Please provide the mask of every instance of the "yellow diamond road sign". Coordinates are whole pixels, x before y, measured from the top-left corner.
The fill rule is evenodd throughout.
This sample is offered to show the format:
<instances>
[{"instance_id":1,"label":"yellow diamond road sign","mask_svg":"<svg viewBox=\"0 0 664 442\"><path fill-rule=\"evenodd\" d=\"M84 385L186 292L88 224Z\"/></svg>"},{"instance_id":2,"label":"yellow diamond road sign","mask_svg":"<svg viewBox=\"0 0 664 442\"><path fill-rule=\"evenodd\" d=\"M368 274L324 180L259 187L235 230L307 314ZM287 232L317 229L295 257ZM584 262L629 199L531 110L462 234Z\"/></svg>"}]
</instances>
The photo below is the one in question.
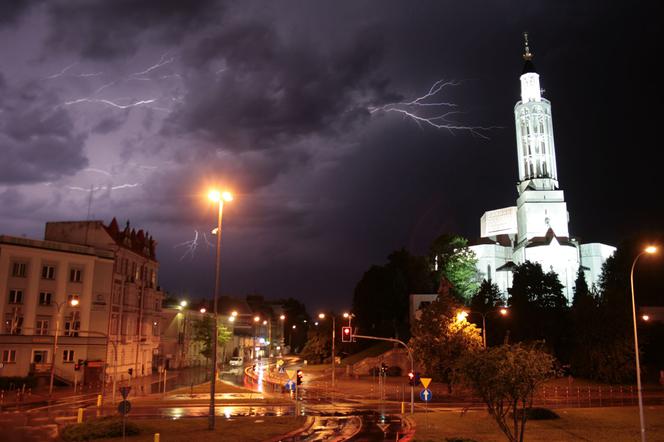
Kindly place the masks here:
<instances>
[{"instance_id":1,"label":"yellow diamond road sign","mask_svg":"<svg viewBox=\"0 0 664 442\"><path fill-rule=\"evenodd\" d=\"M288 378L292 380L296 374L296 371L294 370L286 370L286 375L287 373Z\"/></svg>"},{"instance_id":2,"label":"yellow diamond road sign","mask_svg":"<svg viewBox=\"0 0 664 442\"><path fill-rule=\"evenodd\" d=\"M433 378L420 378L420 381L423 386L425 389L428 388L429 385L432 379Z\"/></svg>"},{"instance_id":3,"label":"yellow diamond road sign","mask_svg":"<svg viewBox=\"0 0 664 442\"><path fill-rule=\"evenodd\" d=\"M282 360L278 360L277 362L277 366L279 366L279 367L283 365L284 363L284 361Z\"/></svg>"}]
</instances>

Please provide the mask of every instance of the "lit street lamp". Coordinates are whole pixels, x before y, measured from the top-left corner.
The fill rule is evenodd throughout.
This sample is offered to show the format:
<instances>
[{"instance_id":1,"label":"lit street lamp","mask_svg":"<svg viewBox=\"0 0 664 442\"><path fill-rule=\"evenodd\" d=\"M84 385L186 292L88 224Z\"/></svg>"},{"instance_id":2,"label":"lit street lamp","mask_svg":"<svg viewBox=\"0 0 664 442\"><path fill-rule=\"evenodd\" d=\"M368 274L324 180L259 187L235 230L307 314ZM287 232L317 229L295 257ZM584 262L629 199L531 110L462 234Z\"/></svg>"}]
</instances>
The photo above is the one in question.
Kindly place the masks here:
<instances>
[{"instance_id":1,"label":"lit street lamp","mask_svg":"<svg viewBox=\"0 0 664 442\"><path fill-rule=\"evenodd\" d=\"M635 352L636 366L637 388L640 423L641 441L646 442L645 425L645 420L643 408L641 379L638 340L637 327L636 312L634 288L634 269L639 258L644 254L653 254L657 252L657 248L653 246L648 246L635 257L631 267L630 278L631 294L633 321Z\"/></svg>"},{"instance_id":2,"label":"lit street lamp","mask_svg":"<svg viewBox=\"0 0 664 442\"><path fill-rule=\"evenodd\" d=\"M336 318L334 314L329 315L332 319L332 388L336 387L335 386L335 335L336 327L335 320ZM326 316L325 313L321 313L318 315L319 319L324 320Z\"/></svg>"},{"instance_id":3,"label":"lit street lamp","mask_svg":"<svg viewBox=\"0 0 664 442\"><path fill-rule=\"evenodd\" d=\"M217 374L217 347L218 335L217 308L219 292L220 266L220 252L222 229L223 206L225 201L229 202L233 200L232 195L228 192L220 192L217 190L211 190L208 194L208 198L213 202L218 203L218 211L216 237L215 284L214 294L213 313L214 321L212 339L212 375L210 385L209 425L209 430L214 430L215 424L215 390Z\"/></svg>"},{"instance_id":4,"label":"lit street lamp","mask_svg":"<svg viewBox=\"0 0 664 442\"><path fill-rule=\"evenodd\" d=\"M61 311L62 307L68 303L71 307L76 307L79 303L78 299L74 298L68 301L63 301L59 303L54 301L57 309L56 318L56 325L55 334L53 342L52 361L50 369L49 396L49 400L52 396L54 382L55 370L56 357L58 341L60 318ZM75 321L73 321L70 329L75 329Z\"/></svg>"},{"instance_id":5,"label":"lit street lamp","mask_svg":"<svg viewBox=\"0 0 664 442\"><path fill-rule=\"evenodd\" d=\"M508 309L504 307L500 307L502 308L487 311L485 313L477 311L467 311L463 310L457 314L457 321L460 322L464 320L471 314L478 314L482 316L482 330L483 346L486 350L487 346L486 335L486 318L489 314L498 312L501 316L506 316L508 313Z\"/></svg>"}]
</instances>

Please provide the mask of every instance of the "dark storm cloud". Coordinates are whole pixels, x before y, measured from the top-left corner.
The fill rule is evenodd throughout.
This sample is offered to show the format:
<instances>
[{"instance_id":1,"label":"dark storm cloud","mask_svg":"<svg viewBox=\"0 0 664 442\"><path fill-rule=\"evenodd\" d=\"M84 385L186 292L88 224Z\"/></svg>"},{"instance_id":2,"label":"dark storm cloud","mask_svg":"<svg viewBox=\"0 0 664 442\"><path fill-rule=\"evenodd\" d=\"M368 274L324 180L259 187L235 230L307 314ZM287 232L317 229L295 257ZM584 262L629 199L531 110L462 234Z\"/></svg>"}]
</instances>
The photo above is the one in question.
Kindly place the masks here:
<instances>
[{"instance_id":1,"label":"dark storm cloud","mask_svg":"<svg viewBox=\"0 0 664 442\"><path fill-rule=\"evenodd\" d=\"M22 0L2 0L0 3L0 27L7 24L15 24L19 18L33 6L38 1Z\"/></svg>"},{"instance_id":2,"label":"dark storm cloud","mask_svg":"<svg viewBox=\"0 0 664 442\"><path fill-rule=\"evenodd\" d=\"M368 115L367 108L371 104L384 102L392 97L386 90L388 83L375 72L382 58L382 38L371 30L360 31L347 45L328 53L311 46L306 41L292 39L287 42L268 24L253 22L225 26L223 31L212 37L206 38L187 51L185 62L194 68L187 77L188 90L184 104L177 109L170 119L165 133L198 133L212 140L219 140L226 149L240 151L270 148L287 145L305 136L313 134L329 136Z\"/></svg>"},{"instance_id":3,"label":"dark storm cloud","mask_svg":"<svg viewBox=\"0 0 664 442\"><path fill-rule=\"evenodd\" d=\"M2 156L0 163L0 184L50 181L75 172L89 164L83 152L85 138L75 133L73 124L68 113L60 106L56 95L46 91L37 84L28 83L18 87L5 84L0 78L0 152Z\"/></svg>"},{"instance_id":4,"label":"dark storm cloud","mask_svg":"<svg viewBox=\"0 0 664 442\"><path fill-rule=\"evenodd\" d=\"M209 23L220 20L222 2L215 0L63 0L48 2L52 26L49 42L50 47L78 52L84 57L94 59L106 59L133 54L146 37L160 43L175 43L189 32L197 30Z\"/></svg>"}]
</instances>

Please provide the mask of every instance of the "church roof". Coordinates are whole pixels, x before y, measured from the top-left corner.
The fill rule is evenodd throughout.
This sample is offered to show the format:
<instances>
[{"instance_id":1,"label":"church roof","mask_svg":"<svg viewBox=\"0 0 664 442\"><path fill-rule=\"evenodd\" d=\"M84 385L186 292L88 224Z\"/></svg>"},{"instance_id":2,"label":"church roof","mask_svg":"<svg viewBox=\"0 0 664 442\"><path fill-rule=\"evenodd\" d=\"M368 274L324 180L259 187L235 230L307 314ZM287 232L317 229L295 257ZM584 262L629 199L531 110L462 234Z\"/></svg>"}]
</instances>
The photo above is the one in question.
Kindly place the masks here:
<instances>
[{"instance_id":1,"label":"church roof","mask_svg":"<svg viewBox=\"0 0 664 442\"><path fill-rule=\"evenodd\" d=\"M575 243L571 241L569 237L561 236L556 235L552 228L549 228L544 236L536 237L531 238L528 242L525 247L549 246L553 239L555 238L560 245L576 247Z\"/></svg>"},{"instance_id":2,"label":"church roof","mask_svg":"<svg viewBox=\"0 0 664 442\"><path fill-rule=\"evenodd\" d=\"M511 247L512 243L509 235L505 234L500 234L495 237L495 240L489 237L484 237L476 239L473 241L471 241L469 245L473 246L476 245L499 245L505 247Z\"/></svg>"}]
</instances>

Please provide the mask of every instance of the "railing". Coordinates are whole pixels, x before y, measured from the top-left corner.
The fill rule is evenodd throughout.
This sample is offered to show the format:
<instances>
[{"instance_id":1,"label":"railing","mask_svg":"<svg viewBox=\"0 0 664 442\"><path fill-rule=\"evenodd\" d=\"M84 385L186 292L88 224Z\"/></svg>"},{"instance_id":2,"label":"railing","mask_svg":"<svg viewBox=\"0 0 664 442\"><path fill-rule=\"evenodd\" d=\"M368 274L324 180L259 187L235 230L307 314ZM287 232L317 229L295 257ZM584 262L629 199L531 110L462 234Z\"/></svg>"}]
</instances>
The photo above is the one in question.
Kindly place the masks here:
<instances>
[{"instance_id":1,"label":"railing","mask_svg":"<svg viewBox=\"0 0 664 442\"><path fill-rule=\"evenodd\" d=\"M50 374L51 367L52 363L31 363L30 368L31 373L39 375L40 374Z\"/></svg>"}]
</instances>

